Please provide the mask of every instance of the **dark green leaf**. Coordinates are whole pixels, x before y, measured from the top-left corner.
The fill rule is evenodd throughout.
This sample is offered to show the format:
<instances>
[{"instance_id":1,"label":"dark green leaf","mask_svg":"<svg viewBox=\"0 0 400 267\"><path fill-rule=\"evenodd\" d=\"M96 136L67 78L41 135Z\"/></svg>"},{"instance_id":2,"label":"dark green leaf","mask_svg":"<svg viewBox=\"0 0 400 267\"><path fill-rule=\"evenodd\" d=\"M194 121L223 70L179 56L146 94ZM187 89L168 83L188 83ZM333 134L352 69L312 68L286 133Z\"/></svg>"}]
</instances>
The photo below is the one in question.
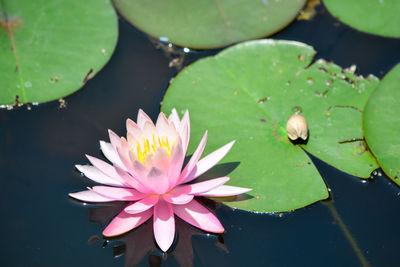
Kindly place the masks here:
<instances>
[{"instance_id":1,"label":"dark green leaf","mask_svg":"<svg viewBox=\"0 0 400 267\"><path fill-rule=\"evenodd\" d=\"M346 24L358 30L369 33L389 37L400 37L400 18L399 14L400 6L400 1L396 0L361 0L363 1L355 0L323 0L324 3L330 13Z\"/></svg>"},{"instance_id":2,"label":"dark green leaf","mask_svg":"<svg viewBox=\"0 0 400 267\"><path fill-rule=\"evenodd\" d=\"M161 0L144 1L140 0L114 0L115 5L123 16L134 25L145 32L157 38L168 41L181 46L200 49L220 47L241 41L257 38L273 34L283 28L294 19L306 1L302 0L208 0L172 0L167 1Z\"/></svg>"},{"instance_id":3,"label":"dark green leaf","mask_svg":"<svg viewBox=\"0 0 400 267\"><path fill-rule=\"evenodd\" d=\"M383 170L393 181L400 185L400 63L385 76L380 84L372 94L370 99L366 105L363 119L365 136L367 142L369 146Z\"/></svg>"}]
</instances>

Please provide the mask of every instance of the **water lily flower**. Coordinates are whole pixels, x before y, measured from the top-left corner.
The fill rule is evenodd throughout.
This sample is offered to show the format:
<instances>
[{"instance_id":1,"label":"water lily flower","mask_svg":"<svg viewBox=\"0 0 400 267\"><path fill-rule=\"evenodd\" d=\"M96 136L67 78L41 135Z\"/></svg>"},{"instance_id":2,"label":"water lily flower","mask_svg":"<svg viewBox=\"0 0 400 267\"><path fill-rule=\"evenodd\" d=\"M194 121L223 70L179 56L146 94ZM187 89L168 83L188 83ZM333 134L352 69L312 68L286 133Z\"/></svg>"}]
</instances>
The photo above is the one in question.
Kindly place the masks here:
<instances>
[{"instance_id":1,"label":"water lily flower","mask_svg":"<svg viewBox=\"0 0 400 267\"><path fill-rule=\"evenodd\" d=\"M168 120L163 112L159 114L156 124L140 109L138 113L137 124L128 118L126 123L127 137L120 137L109 129L110 143L100 141L101 150L112 165L102 160L86 155L92 165L76 165L77 169L90 179L107 186L95 186L85 191L68 194L73 198L87 202L102 202L125 201L129 204L110 223L103 232L104 236L109 237L123 234L139 226L153 216L153 230L156 242L163 251L167 251L173 242L175 234L175 223L174 214L188 223L205 231L216 233L224 233L224 228L215 216L195 199L194 196L217 197L233 196L250 191L250 189L225 185L230 177L221 177L197 183L189 183L218 163L228 152L234 144L234 140L201 159L200 158L206 145L207 135L207 130L200 143L185 167L183 165L190 137L190 124L188 110L184 115L181 121L177 112L174 108Z\"/></svg>"}]
</instances>

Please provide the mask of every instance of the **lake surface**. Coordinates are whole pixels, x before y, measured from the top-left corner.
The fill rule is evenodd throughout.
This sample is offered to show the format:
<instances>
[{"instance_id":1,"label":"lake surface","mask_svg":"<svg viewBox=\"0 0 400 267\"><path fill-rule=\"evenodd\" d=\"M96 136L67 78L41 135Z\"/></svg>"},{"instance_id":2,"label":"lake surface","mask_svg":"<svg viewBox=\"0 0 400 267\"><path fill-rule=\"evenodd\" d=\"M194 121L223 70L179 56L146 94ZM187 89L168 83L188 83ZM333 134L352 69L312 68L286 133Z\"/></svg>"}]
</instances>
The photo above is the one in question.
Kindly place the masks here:
<instances>
[{"instance_id":1,"label":"lake surface","mask_svg":"<svg viewBox=\"0 0 400 267\"><path fill-rule=\"evenodd\" d=\"M400 190L378 170L370 181L363 182L313 158L332 193L331 199L290 213L276 214L256 214L232 209L226 206L208 202L209 207L215 210L226 230L222 236L210 235L177 220L178 237L170 253L163 255L154 243L151 224L146 224L118 240L104 241L101 235L104 223L121 207L117 205L98 209L96 205L85 205L69 198L67 193L79 191L93 184L74 168L74 164L87 164L84 154L101 157L98 140L108 140L107 128L121 135L125 133L125 120L129 117L135 119L140 107L155 120L160 108L160 102L171 78L175 76L180 67L170 67L169 62L184 52L171 54L160 48L160 43L149 38L121 18L119 42L112 58L102 71L77 92L65 99L66 103L54 102L10 110L0 110L0 205L2 214L0 225L2 266L119 266L139 264L143 266L175 266L179 265L216 266L398 266L400 230ZM310 21L296 21L270 38L302 41L312 46L318 51L315 59L324 58L345 68L355 63L361 75L374 74L380 78L400 61L400 39L383 38L358 32L340 23L329 14L323 6L319 6L317 15ZM185 54L182 67L202 57L215 54L220 50L195 51Z\"/></svg>"}]
</instances>

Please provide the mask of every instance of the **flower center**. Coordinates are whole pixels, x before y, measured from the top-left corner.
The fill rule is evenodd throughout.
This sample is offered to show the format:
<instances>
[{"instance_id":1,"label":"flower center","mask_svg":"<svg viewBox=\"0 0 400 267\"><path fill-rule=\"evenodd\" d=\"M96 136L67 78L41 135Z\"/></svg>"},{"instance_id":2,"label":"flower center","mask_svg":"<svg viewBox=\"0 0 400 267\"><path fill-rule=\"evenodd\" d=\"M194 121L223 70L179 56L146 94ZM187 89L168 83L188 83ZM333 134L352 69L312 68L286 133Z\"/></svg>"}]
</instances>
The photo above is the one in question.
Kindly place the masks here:
<instances>
[{"instance_id":1,"label":"flower center","mask_svg":"<svg viewBox=\"0 0 400 267\"><path fill-rule=\"evenodd\" d=\"M137 141L136 152L138 160L145 164L146 157L150 154L155 154L158 148L163 148L169 157L171 154L171 147L167 136L158 137L156 138L154 132L150 141L148 138L143 137L143 150L139 141Z\"/></svg>"}]
</instances>

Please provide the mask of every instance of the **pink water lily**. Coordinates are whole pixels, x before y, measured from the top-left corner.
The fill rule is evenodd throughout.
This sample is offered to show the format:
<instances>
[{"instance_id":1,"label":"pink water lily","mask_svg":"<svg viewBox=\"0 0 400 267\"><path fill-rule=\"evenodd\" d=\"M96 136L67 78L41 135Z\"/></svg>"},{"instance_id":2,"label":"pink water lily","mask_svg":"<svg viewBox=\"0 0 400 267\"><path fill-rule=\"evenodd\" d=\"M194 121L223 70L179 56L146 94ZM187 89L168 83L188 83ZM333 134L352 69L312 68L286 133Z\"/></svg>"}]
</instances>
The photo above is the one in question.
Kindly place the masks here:
<instances>
[{"instance_id":1,"label":"pink water lily","mask_svg":"<svg viewBox=\"0 0 400 267\"><path fill-rule=\"evenodd\" d=\"M190 124L188 110L184 115L181 121L174 108L168 120L163 112L159 114L156 124L140 109L138 113L137 124L128 118L126 123L127 137L120 137L109 129L110 144L100 140L101 150L112 165L101 160L87 155L92 165L75 165L89 179L108 186L95 186L89 190L68 194L73 198L87 202L101 202L124 201L129 202L124 210L115 217L103 232L104 236L109 237L119 235L129 231L143 223L153 216L153 229L156 242L163 251L167 251L173 242L175 234L175 223L174 214L189 223L203 230L214 233L221 233L225 230L217 218L194 198L195 196L216 197L234 196L252 190L246 188L224 185L230 177L221 177L197 183L189 183L218 163L227 153L231 148L234 142L229 143L201 159L200 158L206 145L207 130L186 166L182 169L190 135Z\"/></svg>"}]
</instances>

